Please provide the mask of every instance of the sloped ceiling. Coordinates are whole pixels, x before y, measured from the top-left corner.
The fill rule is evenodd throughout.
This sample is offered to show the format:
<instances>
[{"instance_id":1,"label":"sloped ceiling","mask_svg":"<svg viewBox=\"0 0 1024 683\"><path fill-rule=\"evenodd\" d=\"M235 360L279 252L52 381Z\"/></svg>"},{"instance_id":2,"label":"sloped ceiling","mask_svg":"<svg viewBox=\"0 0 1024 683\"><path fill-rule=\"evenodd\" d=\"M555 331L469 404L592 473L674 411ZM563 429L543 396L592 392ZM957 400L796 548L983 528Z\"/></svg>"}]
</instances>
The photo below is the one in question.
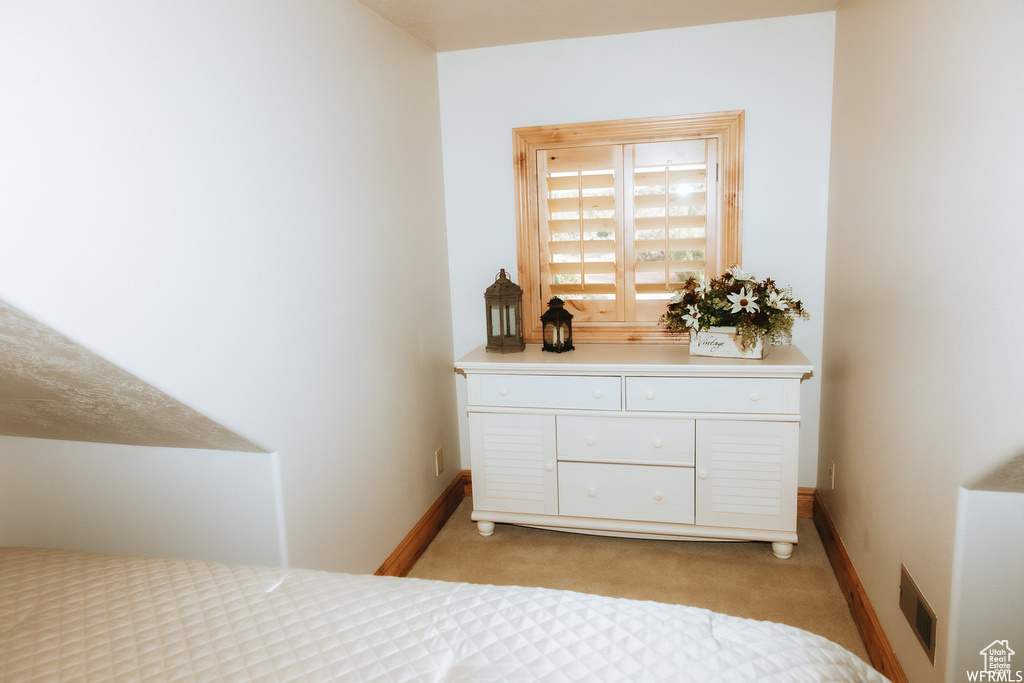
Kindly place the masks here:
<instances>
[{"instance_id":1,"label":"sloped ceiling","mask_svg":"<svg viewBox=\"0 0 1024 683\"><path fill-rule=\"evenodd\" d=\"M598 36L829 11L836 9L843 0L358 0L363 4L429 47L439 52L558 39Z\"/></svg>"},{"instance_id":2,"label":"sloped ceiling","mask_svg":"<svg viewBox=\"0 0 1024 683\"><path fill-rule=\"evenodd\" d=\"M1005 463L973 485L969 489L982 491L1024 493L1024 453Z\"/></svg>"},{"instance_id":3,"label":"sloped ceiling","mask_svg":"<svg viewBox=\"0 0 1024 683\"><path fill-rule=\"evenodd\" d=\"M0 299L0 435L119 444L257 452L266 450L206 417L15 308Z\"/></svg>"}]
</instances>

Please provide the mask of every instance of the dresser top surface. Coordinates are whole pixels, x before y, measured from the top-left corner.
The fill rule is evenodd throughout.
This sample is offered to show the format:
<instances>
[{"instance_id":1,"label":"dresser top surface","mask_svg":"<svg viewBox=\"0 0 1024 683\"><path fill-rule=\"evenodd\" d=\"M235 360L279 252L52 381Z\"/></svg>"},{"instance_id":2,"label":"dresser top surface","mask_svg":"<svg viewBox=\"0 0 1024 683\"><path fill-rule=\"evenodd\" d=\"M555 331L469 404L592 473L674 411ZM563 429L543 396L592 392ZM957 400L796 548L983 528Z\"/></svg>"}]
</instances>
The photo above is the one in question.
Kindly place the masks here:
<instances>
[{"instance_id":1,"label":"dresser top surface","mask_svg":"<svg viewBox=\"0 0 1024 683\"><path fill-rule=\"evenodd\" d=\"M618 374L661 374L678 376L803 377L813 372L813 366L796 346L788 345L772 346L764 359L759 360L690 356L685 345L580 344L572 351L559 354L542 351L540 344L528 344L523 352L505 354L487 353L483 344L456 361L455 368L465 373L542 374L570 375L603 373Z\"/></svg>"}]
</instances>

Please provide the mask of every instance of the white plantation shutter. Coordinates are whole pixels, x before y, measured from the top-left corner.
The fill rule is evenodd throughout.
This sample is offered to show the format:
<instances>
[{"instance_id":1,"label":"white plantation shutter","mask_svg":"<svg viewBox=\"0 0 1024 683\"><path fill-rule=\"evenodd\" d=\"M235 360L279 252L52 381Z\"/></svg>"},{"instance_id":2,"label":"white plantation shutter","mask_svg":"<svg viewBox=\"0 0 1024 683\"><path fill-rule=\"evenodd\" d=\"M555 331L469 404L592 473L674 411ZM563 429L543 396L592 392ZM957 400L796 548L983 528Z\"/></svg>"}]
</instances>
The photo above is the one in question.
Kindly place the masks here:
<instances>
[{"instance_id":1,"label":"white plantation shutter","mask_svg":"<svg viewBox=\"0 0 1024 683\"><path fill-rule=\"evenodd\" d=\"M627 145L627 156L632 162L629 177L632 181L629 196L633 202L630 208L633 256L631 260L635 279L631 290L635 293L635 316L627 319L640 321L657 320L674 292L691 276L701 279L705 274L709 243L714 246L715 213L717 204L717 140L712 138L681 141Z\"/></svg>"},{"instance_id":2,"label":"white plantation shutter","mask_svg":"<svg viewBox=\"0 0 1024 683\"><path fill-rule=\"evenodd\" d=\"M542 239L542 299L557 296L567 301L575 301L571 312L580 320L621 320L623 300L621 296L623 243L622 224L622 145L538 151L538 174L541 183L540 194L545 200L540 208L545 229Z\"/></svg>"},{"instance_id":3,"label":"white plantation shutter","mask_svg":"<svg viewBox=\"0 0 1024 683\"><path fill-rule=\"evenodd\" d=\"M537 157L541 227L541 297L545 300L555 295L571 303L574 320L615 322L656 321L673 293L690 276L703 277L710 231L714 231L717 190L715 175L717 148L715 138L683 141L538 150Z\"/></svg>"},{"instance_id":4,"label":"white plantation shutter","mask_svg":"<svg viewBox=\"0 0 1024 683\"><path fill-rule=\"evenodd\" d=\"M667 343L681 338L670 334L657 322L673 292L691 275L718 275L732 264L742 265L742 231L744 111L731 111L518 128L513 131L518 269L523 290L524 335L529 344L542 341L540 319L553 295L561 297L573 317L573 338L580 343Z\"/></svg>"}]
</instances>

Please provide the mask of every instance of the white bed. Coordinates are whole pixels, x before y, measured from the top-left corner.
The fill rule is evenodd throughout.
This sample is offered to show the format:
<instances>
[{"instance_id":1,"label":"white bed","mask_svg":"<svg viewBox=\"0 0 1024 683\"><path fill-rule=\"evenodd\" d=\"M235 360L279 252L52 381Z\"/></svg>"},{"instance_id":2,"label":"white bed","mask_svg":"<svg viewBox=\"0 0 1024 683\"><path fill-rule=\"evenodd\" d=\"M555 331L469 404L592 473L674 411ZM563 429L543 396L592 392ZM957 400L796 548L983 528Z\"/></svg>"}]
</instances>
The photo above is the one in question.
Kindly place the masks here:
<instances>
[{"instance_id":1,"label":"white bed","mask_svg":"<svg viewBox=\"0 0 1024 683\"><path fill-rule=\"evenodd\" d=\"M18 681L558 681L745 681L882 681L886 680L860 659L826 639L789 626L730 617L701 609L535 588L500 587L286 569L38 549L0 548L0 681Z\"/></svg>"}]
</instances>

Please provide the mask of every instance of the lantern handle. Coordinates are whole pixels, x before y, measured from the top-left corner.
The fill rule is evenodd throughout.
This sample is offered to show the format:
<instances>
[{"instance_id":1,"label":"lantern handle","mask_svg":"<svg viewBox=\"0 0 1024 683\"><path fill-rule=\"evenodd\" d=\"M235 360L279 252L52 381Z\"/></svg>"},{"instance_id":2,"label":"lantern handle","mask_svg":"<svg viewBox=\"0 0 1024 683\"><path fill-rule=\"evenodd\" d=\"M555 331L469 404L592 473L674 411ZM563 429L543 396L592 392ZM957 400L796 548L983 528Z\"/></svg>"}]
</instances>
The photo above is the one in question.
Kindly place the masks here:
<instances>
[{"instance_id":1,"label":"lantern handle","mask_svg":"<svg viewBox=\"0 0 1024 683\"><path fill-rule=\"evenodd\" d=\"M495 276L494 280L497 281L503 276L507 277L506 272L504 268L501 268L499 273Z\"/></svg>"}]
</instances>

